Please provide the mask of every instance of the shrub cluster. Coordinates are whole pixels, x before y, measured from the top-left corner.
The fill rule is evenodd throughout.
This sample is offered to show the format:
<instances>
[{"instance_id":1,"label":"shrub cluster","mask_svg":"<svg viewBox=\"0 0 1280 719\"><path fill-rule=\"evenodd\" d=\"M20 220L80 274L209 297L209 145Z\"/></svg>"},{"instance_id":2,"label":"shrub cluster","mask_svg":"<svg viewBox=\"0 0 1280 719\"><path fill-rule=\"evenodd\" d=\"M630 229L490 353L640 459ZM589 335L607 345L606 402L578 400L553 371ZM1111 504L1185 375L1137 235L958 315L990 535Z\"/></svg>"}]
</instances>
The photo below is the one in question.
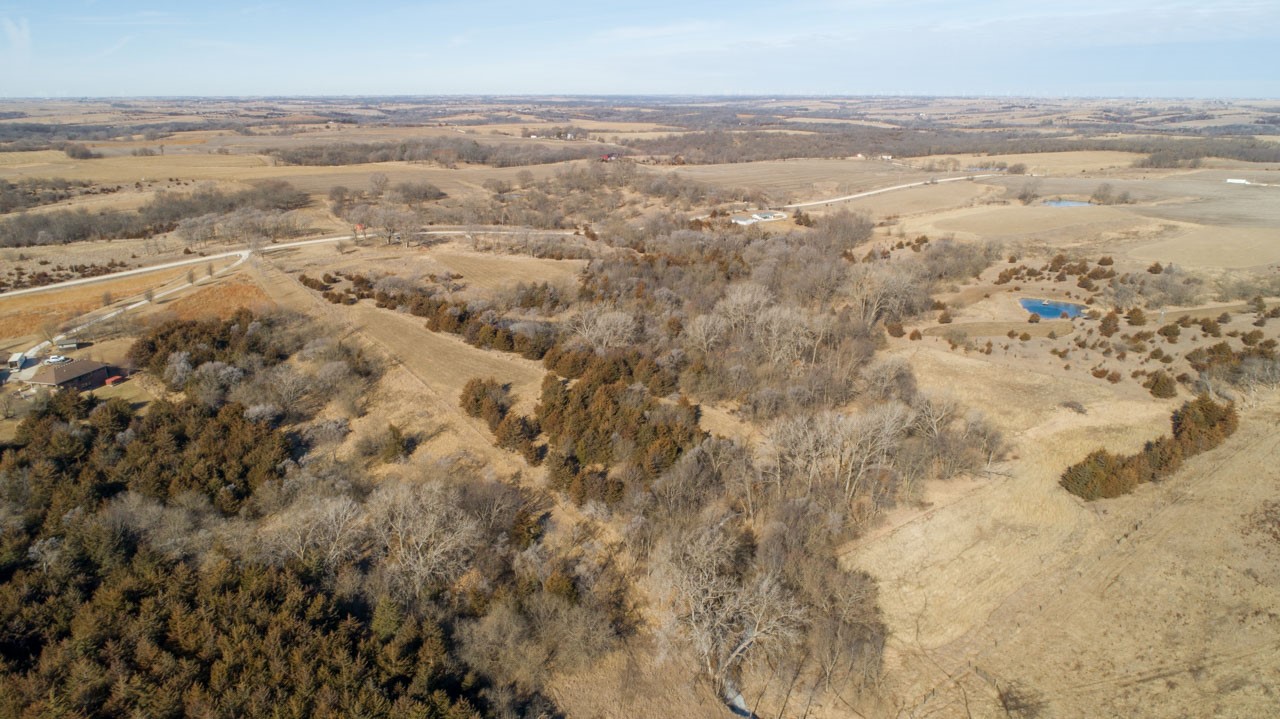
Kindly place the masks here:
<instances>
[{"instance_id":1,"label":"shrub cluster","mask_svg":"<svg viewBox=\"0 0 1280 719\"><path fill-rule=\"evenodd\" d=\"M1239 373L1242 365L1249 359L1266 360L1276 360L1275 350L1277 343L1273 340L1260 340L1260 337L1241 337L1245 345L1240 351L1233 349L1229 343L1225 341L1206 347L1200 347L1187 353L1186 358L1194 370L1201 373L1211 372L1229 376Z\"/></svg>"},{"instance_id":2,"label":"shrub cluster","mask_svg":"<svg viewBox=\"0 0 1280 719\"><path fill-rule=\"evenodd\" d=\"M1237 430L1238 418L1233 404L1218 404L1204 395L1186 403L1171 416L1172 436L1165 436L1147 443L1139 454L1131 455L1115 455L1104 449L1097 450L1063 472L1060 483L1066 490L1086 500L1116 497L1133 491L1139 484L1158 480L1176 471L1186 459L1217 446Z\"/></svg>"},{"instance_id":3,"label":"shrub cluster","mask_svg":"<svg viewBox=\"0 0 1280 719\"><path fill-rule=\"evenodd\" d=\"M1093 281L1115 278L1115 271L1099 260L1098 265L1091 269L1087 260L1072 262L1064 253L1059 253L1044 265L1037 267L1022 265L1002 270L994 281L997 286L1014 281L1032 281L1049 278L1059 282L1065 281L1070 277L1078 277L1077 286L1090 291L1096 289ZM1012 256L1010 259L1016 261Z\"/></svg>"},{"instance_id":4,"label":"shrub cluster","mask_svg":"<svg viewBox=\"0 0 1280 719\"><path fill-rule=\"evenodd\" d=\"M484 419L495 436L495 442L499 447L520 453L531 465L536 466L541 463L545 449L537 444L541 429L537 419L510 412L515 400L508 387L493 379L474 378L465 385L461 394L461 407L468 415Z\"/></svg>"}]
</instances>

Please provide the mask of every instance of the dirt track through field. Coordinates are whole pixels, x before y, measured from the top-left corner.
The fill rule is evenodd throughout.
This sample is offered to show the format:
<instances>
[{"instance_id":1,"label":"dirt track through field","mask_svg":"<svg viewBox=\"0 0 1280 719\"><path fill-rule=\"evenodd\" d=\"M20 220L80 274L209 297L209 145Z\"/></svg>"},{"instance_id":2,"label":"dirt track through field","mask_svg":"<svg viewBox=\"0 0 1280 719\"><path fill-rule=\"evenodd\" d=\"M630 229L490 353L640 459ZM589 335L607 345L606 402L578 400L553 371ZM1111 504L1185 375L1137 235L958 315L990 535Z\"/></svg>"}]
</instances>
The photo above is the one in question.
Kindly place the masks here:
<instances>
[{"instance_id":1,"label":"dirt track through field","mask_svg":"<svg viewBox=\"0 0 1280 719\"><path fill-rule=\"evenodd\" d=\"M512 385L512 391L520 397L522 404L517 408L528 411L536 399L545 371L540 364L513 354L479 349L466 344L460 337L428 331L421 318L361 304L350 308L350 316L356 330L369 337L385 348L428 387L441 400L453 405L457 405L457 391L471 378L493 378ZM486 437L485 442L492 442L492 437Z\"/></svg>"},{"instance_id":2,"label":"dirt track through field","mask_svg":"<svg viewBox=\"0 0 1280 719\"><path fill-rule=\"evenodd\" d=\"M481 421L464 415L458 407L459 390L471 377L494 378L510 385L520 401L513 410L530 414L538 396L544 371L540 364L511 354L478 349L451 335L431 332L420 318L374 307L366 303L341 307L324 302L289 276L265 262L249 270L276 303L285 308L323 318L336 326L348 328L377 348L389 366L405 370L422 392L393 398L399 409L431 418L440 424L444 436L433 442L444 454L451 450L465 450L482 458L497 468L512 471L526 467L515 455L496 448L491 434Z\"/></svg>"}]
</instances>

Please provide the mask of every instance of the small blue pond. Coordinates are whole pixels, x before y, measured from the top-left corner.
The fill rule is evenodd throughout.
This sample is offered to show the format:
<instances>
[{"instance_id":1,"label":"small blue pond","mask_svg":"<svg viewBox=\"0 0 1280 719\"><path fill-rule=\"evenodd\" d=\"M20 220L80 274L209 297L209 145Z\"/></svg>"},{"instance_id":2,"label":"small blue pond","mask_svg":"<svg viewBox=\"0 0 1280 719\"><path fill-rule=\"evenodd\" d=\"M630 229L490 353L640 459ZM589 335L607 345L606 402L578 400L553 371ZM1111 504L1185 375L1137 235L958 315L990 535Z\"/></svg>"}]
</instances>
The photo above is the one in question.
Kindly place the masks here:
<instances>
[{"instance_id":1,"label":"small blue pond","mask_svg":"<svg viewBox=\"0 0 1280 719\"><path fill-rule=\"evenodd\" d=\"M1027 312L1036 314L1046 319L1061 319L1064 314L1069 318L1079 317L1086 309L1084 305L1040 299L1025 298L1018 301Z\"/></svg>"},{"instance_id":2,"label":"small blue pond","mask_svg":"<svg viewBox=\"0 0 1280 719\"><path fill-rule=\"evenodd\" d=\"M1043 202L1043 205L1057 207L1073 207L1090 206L1092 203L1085 201L1054 199L1056 200L1047 200Z\"/></svg>"}]
</instances>

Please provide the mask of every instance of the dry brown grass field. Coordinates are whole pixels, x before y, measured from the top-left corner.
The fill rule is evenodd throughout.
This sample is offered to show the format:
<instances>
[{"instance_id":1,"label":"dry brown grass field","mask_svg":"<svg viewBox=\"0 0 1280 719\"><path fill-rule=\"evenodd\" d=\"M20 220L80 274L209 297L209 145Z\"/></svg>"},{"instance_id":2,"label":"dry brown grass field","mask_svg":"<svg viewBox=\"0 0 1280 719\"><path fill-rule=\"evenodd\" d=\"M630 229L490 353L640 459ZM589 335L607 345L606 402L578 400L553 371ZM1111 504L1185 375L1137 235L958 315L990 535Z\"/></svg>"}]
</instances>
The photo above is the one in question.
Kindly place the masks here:
<instances>
[{"instance_id":1,"label":"dry brown grass field","mask_svg":"<svg viewBox=\"0 0 1280 719\"><path fill-rule=\"evenodd\" d=\"M536 400L543 373L540 365L511 354L485 351L470 346L457 337L429 332L420 319L367 306L341 307L329 304L280 269L266 262L247 268L246 274L261 286L272 301L284 309L315 317L342 332L342 340L355 339L385 365L385 372L372 397L367 398L368 413L353 425L354 432L384 428L389 421L422 438L422 457L443 457L462 452L476 457L503 474L529 469L516 457L493 446L491 434L483 422L462 413L457 403L463 383L476 376L510 382L523 403L518 410L528 412Z\"/></svg>"},{"instance_id":2,"label":"dry brown grass field","mask_svg":"<svg viewBox=\"0 0 1280 719\"><path fill-rule=\"evenodd\" d=\"M274 305L267 293L257 284L245 280L237 276L233 275L219 280L164 304L164 309L174 314L177 319L188 320L221 319L232 315L243 308L260 313L271 310Z\"/></svg>"},{"instance_id":3,"label":"dry brown grass field","mask_svg":"<svg viewBox=\"0 0 1280 719\"><path fill-rule=\"evenodd\" d=\"M586 261L536 258L525 255L476 251L466 239L444 241L426 246L383 245L371 241L358 248L351 248L338 255L333 245L321 245L285 250L271 254L274 263L291 271L314 274L332 271L367 274L372 277L391 275L414 279L448 272L461 276L460 283L484 296L514 288L519 283L550 283L564 289L572 290Z\"/></svg>"},{"instance_id":4,"label":"dry brown grass field","mask_svg":"<svg viewBox=\"0 0 1280 719\"><path fill-rule=\"evenodd\" d=\"M807 212L817 215L827 210L839 210L844 209L872 214L878 217L907 217L929 215L950 209L981 205L1001 194L1000 189L976 181L949 183L923 186L890 193L836 203L824 207L806 208Z\"/></svg>"},{"instance_id":5,"label":"dry brown grass field","mask_svg":"<svg viewBox=\"0 0 1280 719\"><path fill-rule=\"evenodd\" d=\"M1174 479L1113 502L1084 504L1061 491L1056 482L1063 468L1098 447L1129 453L1168 429L1168 413L1176 401L1157 401L1127 376L1132 369L1153 367L1139 356L1125 362L1077 351L1066 362L1047 353L1093 326L1087 320L1028 323L1018 297L1064 297L1053 282L994 287L980 283L952 294L962 299L952 324L923 323L924 341L893 340L894 351L909 359L923 387L951 395L972 406L981 406L1010 434L1014 449L1010 461L986 480L966 486L930 488L921 507L900 509L866 539L850 545L844 561L878 576L894 632L888 663L895 700L882 709L914 716L1004 716L1000 694L1022 696L1035 716L1260 716L1274 707L1280 639L1275 630L1277 544L1257 538L1256 517L1262 505L1280 495L1269 478L1280 451L1273 430L1280 402L1271 394L1246 411L1242 431L1225 446L1188 464ZM1271 265L1279 223L1260 193L1248 197L1224 182L1231 171L1210 170L1120 181L1138 199L1129 206L1066 208L1007 204L921 212L903 217L905 235L952 233L964 241L999 238L1044 257L1063 249L1077 258L1112 252L1125 267L1139 271L1152 261L1173 262L1196 273ZM1210 303L1202 309L1170 309L1165 320L1235 314L1227 329L1247 330L1250 316L1239 303ZM1107 173L1095 178L1044 177L1041 194L1086 199ZM1160 348L1177 356L1220 339L1198 336L1194 329ZM942 337L966 336L996 344L991 356L951 346ZM1118 386L1090 376L1085 370L1102 361L1126 374ZM1030 343L1006 338L1008 330L1030 333ZM1076 302L1085 295L1070 284L1066 293ZM1016 187L1020 178L990 184ZM1079 402L1083 415L1062 406Z\"/></svg>"},{"instance_id":6,"label":"dry brown grass field","mask_svg":"<svg viewBox=\"0 0 1280 719\"><path fill-rule=\"evenodd\" d=\"M979 155L936 155L905 160L912 166L921 167L932 162L955 160L962 167L992 167L998 163L1026 165L1026 172L1037 176L1045 174L1059 176L1083 173L1096 173L1130 169L1134 161L1142 157L1137 153L1105 151L1077 151L1068 152Z\"/></svg>"},{"instance_id":7,"label":"dry brown grass field","mask_svg":"<svg viewBox=\"0 0 1280 719\"><path fill-rule=\"evenodd\" d=\"M115 280L103 281L61 290L56 290L0 299L0 333L7 339L26 337L38 334L46 327L59 327L72 320L104 306L104 294L110 293L114 303L130 299L138 299L148 289L161 290L173 283L184 280L186 269L176 269Z\"/></svg>"},{"instance_id":8,"label":"dry brown grass field","mask_svg":"<svg viewBox=\"0 0 1280 719\"><path fill-rule=\"evenodd\" d=\"M1059 469L1096 445L1129 452L1162 430L1166 407L1028 386L1005 375L984 379L983 368L974 364L952 379L972 388L965 395L1010 390L984 397L1017 405L1031 391L1081 399L1091 411L1083 416L1060 409L1051 416L1017 417L1010 427L1022 427L1019 454L1006 471L968 494L916 516L871 541L851 547L846 560L875 574L894 601L886 603L895 630L889 672L903 703L928 716L999 716L1001 692L1017 691L1045 716L1263 716L1273 707L1279 637L1275 620L1278 545L1254 533L1251 519L1264 503L1280 496L1273 482L1261 481L1280 456L1280 444L1271 428L1278 417L1275 401L1248 413L1241 434L1219 449L1193 461L1176 478L1100 507L1085 506L1056 488Z\"/></svg>"},{"instance_id":9,"label":"dry brown grass field","mask_svg":"<svg viewBox=\"0 0 1280 719\"><path fill-rule=\"evenodd\" d=\"M836 159L791 160L657 168L716 186L762 189L776 199L813 200L928 179L934 175L878 160Z\"/></svg>"},{"instance_id":10,"label":"dry brown grass field","mask_svg":"<svg viewBox=\"0 0 1280 719\"><path fill-rule=\"evenodd\" d=\"M485 180L494 179L512 182L522 170L531 171L536 178L552 172L557 168L551 165L505 168L471 167L454 170L428 165L403 162L392 162L345 166L276 166L270 157L245 154L167 154L163 156L139 157L124 155L93 160L74 161L58 151L0 153L0 178L16 181L24 177L57 177L111 184L132 184L141 179L162 181L171 177L185 180L226 182L242 186L255 181L282 179L313 195L324 196L332 186L343 185L356 189L367 189L371 174L384 173L392 184L408 181L431 183L453 196L475 192ZM110 195L115 198L129 195Z\"/></svg>"}]
</instances>

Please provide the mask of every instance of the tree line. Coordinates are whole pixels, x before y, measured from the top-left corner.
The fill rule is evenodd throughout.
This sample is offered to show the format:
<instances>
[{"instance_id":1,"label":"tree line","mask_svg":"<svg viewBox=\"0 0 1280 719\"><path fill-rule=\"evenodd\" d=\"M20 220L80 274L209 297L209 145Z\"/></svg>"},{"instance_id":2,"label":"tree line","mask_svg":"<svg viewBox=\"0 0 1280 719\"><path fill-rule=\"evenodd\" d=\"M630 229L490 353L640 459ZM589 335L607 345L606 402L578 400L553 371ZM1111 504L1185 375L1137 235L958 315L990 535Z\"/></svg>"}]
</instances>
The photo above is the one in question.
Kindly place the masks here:
<instances>
[{"instance_id":1,"label":"tree line","mask_svg":"<svg viewBox=\"0 0 1280 719\"><path fill-rule=\"evenodd\" d=\"M460 163L507 167L548 164L595 157L601 152L597 148L571 145L549 146L534 143L524 144L490 144L468 139L444 137L440 138L423 138L400 142L366 143L337 143L273 149L266 153L286 164L295 165L328 166L353 165L396 161L417 162L432 162L452 167Z\"/></svg>"},{"instance_id":2,"label":"tree line","mask_svg":"<svg viewBox=\"0 0 1280 719\"><path fill-rule=\"evenodd\" d=\"M20 214L0 220L0 246L9 247L60 244L91 240L147 237L172 231L193 218L228 215L245 211L280 212L298 209L309 204L309 197L286 182L273 180L260 183L252 188L235 192L228 192L213 188L201 188L190 194L160 192L149 202L135 211L124 211L91 213L85 209L63 210L33 214Z\"/></svg>"},{"instance_id":3,"label":"tree line","mask_svg":"<svg viewBox=\"0 0 1280 719\"><path fill-rule=\"evenodd\" d=\"M1163 137L1117 138L1069 133L1044 134L1015 130L985 130L977 133L946 129L908 131L901 129L864 128L833 130L821 127L817 132L802 134L715 130L628 141L626 145L637 153L669 156L687 164L715 164L803 158L849 157L859 154L870 156L889 154L899 157L918 157L939 154L971 154L990 155L1098 150L1132 152L1149 156L1137 162L1139 167L1168 167L1191 166L1208 157L1220 157L1251 162L1280 162L1280 144L1250 137Z\"/></svg>"},{"instance_id":4,"label":"tree line","mask_svg":"<svg viewBox=\"0 0 1280 719\"><path fill-rule=\"evenodd\" d=\"M516 184L499 182L485 183L491 194L431 206L426 215L430 221L443 224L481 224L512 225L548 229L572 228L589 223L619 223L622 216L637 215L648 199L660 200L669 207L686 211L698 207L741 201L765 204L769 198L760 191L709 186L674 173L651 172L631 162L595 163L563 167L550 176L539 180L530 174L517 176Z\"/></svg>"},{"instance_id":5,"label":"tree line","mask_svg":"<svg viewBox=\"0 0 1280 719\"><path fill-rule=\"evenodd\" d=\"M91 187L92 183L88 181L69 180L61 178L24 178L15 183L0 178L0 215L48 204L52 204L66 200L81 194L85 188Z\"/></svg>"},{"instance_id":6,"label":"tree line","mask_svg":"<svg viewBox=\"0 0 1280 719\"><path fill-rule=\"evenodd\" d=\"M204 120L200 122L164 122L129 126L127 132L122 132L121 125L41 123L35 122L0 123L0 152L11 152L62 149L66 144L90 141L102 142L119 138L123 135L142 134L149 140L157 140L176 132L224 129L242 129L246 124L239 120Z\"/></svg>"}]
</instances>

